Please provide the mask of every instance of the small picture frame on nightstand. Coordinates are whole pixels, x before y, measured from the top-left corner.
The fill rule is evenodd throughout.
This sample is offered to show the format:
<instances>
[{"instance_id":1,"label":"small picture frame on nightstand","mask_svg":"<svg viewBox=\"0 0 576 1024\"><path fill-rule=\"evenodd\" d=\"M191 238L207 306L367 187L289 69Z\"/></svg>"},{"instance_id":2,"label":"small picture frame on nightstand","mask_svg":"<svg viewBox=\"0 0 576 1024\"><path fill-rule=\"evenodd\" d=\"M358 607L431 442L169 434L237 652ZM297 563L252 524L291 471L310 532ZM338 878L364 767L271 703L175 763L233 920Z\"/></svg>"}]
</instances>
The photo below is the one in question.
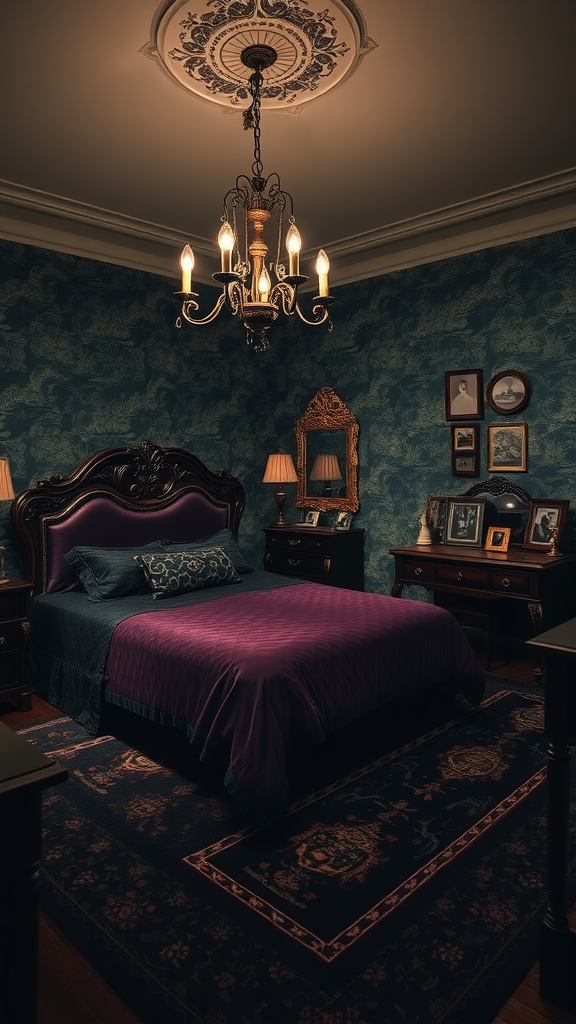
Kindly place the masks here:
<instances>
[{"instance_id":1,"label":"small picture frame on nightstand","mask_svg":"<svg viewBox=\"0 0 576 1024\"><path fill-rule=\"evenodd\" d=\"M349 530L352 522L352 513L344 511L337 513L333 526L333 530L339 530L344 531Z\"/></svg>"},{"instance_id":2,"label":"small picture frame on nightstand","mask_svg":"<svg viewBox=\"0 0 576 1024\"><path fill-rule=\"evenodd\" d=\"M320 513L319 511L308 510L303 513L302 521L300 525L316 527L318 524Z\"/></svg>"}]
</instances>

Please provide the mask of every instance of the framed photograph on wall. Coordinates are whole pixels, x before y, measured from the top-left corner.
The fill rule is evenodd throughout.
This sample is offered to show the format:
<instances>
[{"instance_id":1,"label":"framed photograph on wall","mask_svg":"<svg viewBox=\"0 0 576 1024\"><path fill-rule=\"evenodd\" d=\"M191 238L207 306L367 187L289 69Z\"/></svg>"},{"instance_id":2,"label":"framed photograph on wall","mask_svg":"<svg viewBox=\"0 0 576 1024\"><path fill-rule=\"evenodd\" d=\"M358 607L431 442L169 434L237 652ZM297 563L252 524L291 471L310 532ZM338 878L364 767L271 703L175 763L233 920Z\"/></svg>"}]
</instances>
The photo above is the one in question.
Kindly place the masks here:
<instances>
[{"instance_id":1,"label":"framed photograph on wall","mask_svg":"<svg viewBox=\"0 0 576 1024\"><path fill-rule=\"evenodd\" d=\"M452 451L452 475L457 476L467 476L474 477L479 475L479 458L477 454L463 454Z\"/></svg>"},{"instance_id":2,"label":"framed photograph on wall","mask_svg":"<svg viewBox=\"0 0 576 1024\"><path fill-rule=\"evenodd\" d=\"M489 526L484 549L488 551L502 552L503 553L507 551L510 539L511 531L511 527Z\"/></svg>"},{"instance_id":3,"label":"framed photograph on wall","mask_svg":"<svg viewBox=\"0 0 576 1024\"><path fill-rule=\"evenodd\" d=\"M483 525L486 497L470 498L465 497L453 497L448 499L446 517L444 542L449 545L460 545L482 547L483 533Z\"/></svg>"},{"instance_id":4,"label":"framed photograph on wall","mask_svg":"<svg viewBox=\"0 0 576 1024\"><path fill-rule=\"evenodd\" d=\"M525 534L524 547L546 551L550 550L555 539L558 545L561 539L569 505L569 500L558 500L532 499L531 503L527 529Z\"/></svg>"},{"instance_id":5,"label":"framed photograph on wall","mask_svg":"<svg viewBox=\"0 0 576 1024\"><path fill-rule=\"evenodd\" d=\"M487 470L495 472L527 472L527 423L523 423L497 424L490 424L487 428L488 435L487 442Z\"/></svg>"},{"instance_id":6,"label":"framed photograph on wall","mask_svg":"<svg viewBox=\"0 0 576 1024\"><path fill-rule=\"evenodd\" d=\"M452 447L453 451L462 452L477 452L479 440L479 426L476 424L468 424L466 425L455 425L451 427L452 441Z\"/></svg>"},{"instance_id":7,"label":"framed photograph on wall","mask_svg":"<svg viewBox=\"0 0 576 1024\"><path fill-rule=\"evenodd\" d=\"M527 377L518 370L504 370L494 375L488 384L486 390L486 403L496 412L503 415L519 412L528 402L530 395L530 387Z\"/></svg>"},{"instance_id":8,"label":"framed photograph on wall","mask_svg":"<svg viewBox=\"0 0 576 1024\"><path fill-rule=\"evenodd\" d=\"M482 369L468 369L468 370L445 371L445 413L447 421L466 420L481 420L484 414L483 399Z\"/></svg>"},{"instance_id":9,"label":"framed photograph on wall","mask_svg":"<svg viewBox=\"0 0 576 1024\"><path fill-rule=\"evenodd\" d=\"M477 476L479 471L479 428L477 424L468 424L464 425L452 425L451 430L451 449L452 475L457 476Z\"/></svg>"}]
</instances>

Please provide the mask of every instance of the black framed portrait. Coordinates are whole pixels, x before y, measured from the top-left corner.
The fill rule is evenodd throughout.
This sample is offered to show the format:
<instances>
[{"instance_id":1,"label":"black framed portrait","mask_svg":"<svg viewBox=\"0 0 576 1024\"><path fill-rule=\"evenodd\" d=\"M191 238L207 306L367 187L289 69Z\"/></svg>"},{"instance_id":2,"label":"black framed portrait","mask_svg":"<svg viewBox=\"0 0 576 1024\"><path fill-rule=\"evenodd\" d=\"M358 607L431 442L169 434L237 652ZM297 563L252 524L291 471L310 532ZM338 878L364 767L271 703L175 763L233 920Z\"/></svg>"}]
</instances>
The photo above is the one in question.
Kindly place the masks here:
<instances>
[{"instance_id":1,"label":"black framed portrait","mask_svg":"<svg viewBox=\"0 0 576 1024\"><path fill-rule=\"evenodd\" d=\"M481 420L484 415L482 375L482 369L466 369L468 370L445 371L445 413L447 421L466 420Z\"/></svg>"}]
</instances>

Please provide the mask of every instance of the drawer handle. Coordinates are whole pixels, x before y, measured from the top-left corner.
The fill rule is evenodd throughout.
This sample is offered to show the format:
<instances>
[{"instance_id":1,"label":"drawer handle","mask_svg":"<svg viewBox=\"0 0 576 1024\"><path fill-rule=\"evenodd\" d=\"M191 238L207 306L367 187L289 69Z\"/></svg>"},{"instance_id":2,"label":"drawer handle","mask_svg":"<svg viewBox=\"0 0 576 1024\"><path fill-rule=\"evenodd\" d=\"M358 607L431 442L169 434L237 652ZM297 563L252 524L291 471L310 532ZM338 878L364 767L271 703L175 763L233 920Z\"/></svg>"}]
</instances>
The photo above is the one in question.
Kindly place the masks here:
<instances>
[{"instance_id":1,"label":"drawer handle","mask_svg":"<svg viewBox=\"0 0 576 1024\"><path fill-rule=\"evenodd\" d=\"M5 638L4 636L0 636L0 645L4 643L5 642Z\"/></svg>"},{"instance_id":2,"label":"drawer handle","mask_svg":"<svg viewBox=\"0 0 576 1024\"><path fill-rule=\"evenodd\" d=\"M293 566L297 566L302 564L302 559L288 559L288 561L289 565Z\"/></svg>"},{"instance_id":3,"label":"drawer handle","mask_svg":"<svg viewBox=\"0 0 576 1024\"><path fill-rule=\"evenodd\" d=\"M301 544L301 540L299 539L294 539L288 538L288 543L292 546L296 546Z\"/></svg>"},{"instance_id":4,"label":"drawer handle","mask_svg":"<svg viewBox=\"0 0 576 1024\"><path fill-rule=\"evenodd\" d=\"M456 578L459 582L463 579L463 575L462 572L458 572Z\"/></svg>"},{"instance_id":5,"label":"drawer handle","mask_svg":"<svg viewBox=\"0 0 576 1024\"><path fill-rule=\"evenodd\" d=\"M419 566L418 568L416 568L414 572L415 576L419 576L422 572L422 570Z\"/></svg>"},{"instance_id":6,"label":"drawer handle","mask_svg":"<svg viewBox=\"0 0 576 1024\"><path fill-rule=\"evenodd\" d=\"M504 578L502 582L502 585L507 588L511 585L510 581L508 578Z\"/></svg>"}]
</instances>

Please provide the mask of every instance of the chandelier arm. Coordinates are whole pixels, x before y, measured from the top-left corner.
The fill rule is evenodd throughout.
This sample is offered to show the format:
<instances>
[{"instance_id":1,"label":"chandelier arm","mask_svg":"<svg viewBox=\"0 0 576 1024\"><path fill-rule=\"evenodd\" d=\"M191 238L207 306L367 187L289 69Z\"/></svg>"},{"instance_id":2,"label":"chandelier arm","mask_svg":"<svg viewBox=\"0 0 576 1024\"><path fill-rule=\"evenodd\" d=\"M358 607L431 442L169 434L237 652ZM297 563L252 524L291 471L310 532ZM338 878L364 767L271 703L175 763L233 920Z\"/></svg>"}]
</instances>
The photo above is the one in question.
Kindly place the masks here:
<instances>
[{"instance_id":1,"label":"chandelier arm","mask_svg":"<svg viewBox=\"0 0 576 1024\"><path fill-rule=\"evenodd\" d=\"M296 301L297 296L296 289L292 286L285 282L278 282L273 287L270 294L269 300L273 303L280 301L283 313L286 315L291 315L295 312L297 304Z\"/></svg>"},{"instance_id":2,"label":"chandelier arm","mask_svg":"<svg viewBox=\"0 0 576 1024\"><path fill-rule=\"evenodd\" d=\"M244 290L242 284L237 281L232 281L226 285L224 293L221 297L226 303L228 310L234 315L242 314L244 299Z\"/></svg>"},{"instance_id":3,"label":"chandelier arm","mask_svg":"<svg viewBox=\"0 0 576 1024\"><path fill-rule=\"evenodd\" d=\"M328 307L323 303L317 302L313 305L312 312L316 317L316 319L310 320L304 316L297 302L295 304L295 310L302 321L307 324L313 326L319 325L325 322L328 318Z\"/></svg>"},{"instance_id":4,"label":"chandelier arm","mask_svg":"<svg viewBox=\"0 0 576 1024\"><path fill-rule=\"evenodd\" d=\"M182 314L186 321L195 325L203 325L212 322L218 315L225 301L226 297L224 290L219 296L217 301L213 309L206 317L195 319L189 315L190 311L199 309L198 304L193 300L184 300L182 306Z\"/></svg>"}]
</instances>

